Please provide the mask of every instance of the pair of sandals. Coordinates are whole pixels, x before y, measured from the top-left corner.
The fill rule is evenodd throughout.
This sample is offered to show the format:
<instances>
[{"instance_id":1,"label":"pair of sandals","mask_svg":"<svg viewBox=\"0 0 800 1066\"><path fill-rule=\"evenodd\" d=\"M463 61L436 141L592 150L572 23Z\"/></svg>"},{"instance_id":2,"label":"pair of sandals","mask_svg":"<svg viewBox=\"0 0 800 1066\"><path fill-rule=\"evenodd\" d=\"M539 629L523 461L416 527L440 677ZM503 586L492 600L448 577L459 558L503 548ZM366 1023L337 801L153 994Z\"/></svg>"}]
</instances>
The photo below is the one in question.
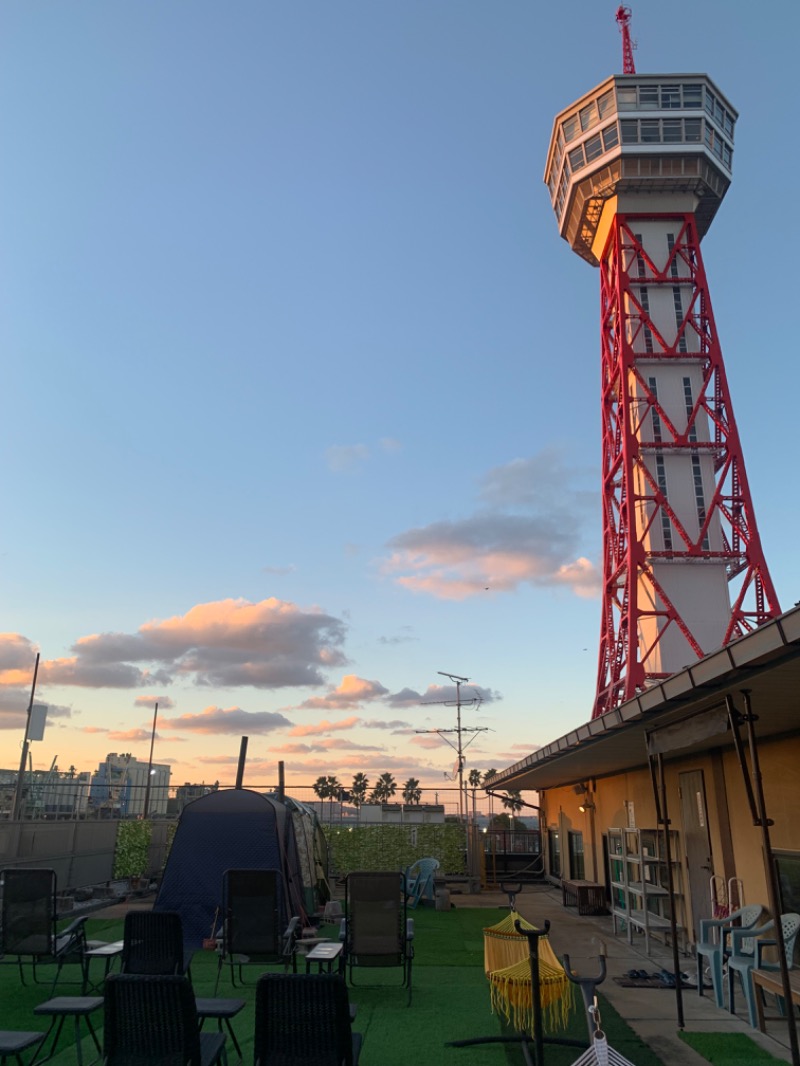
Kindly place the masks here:
<instances>
[{"instance_id":1,"label":"pair of sandals","mask_svg":"<svg viewBox=\"0 0 800 1066\"><path fill-rule=\"evenodd\" d=\"M676 975L670 971L664 970L654 973L650 973L644 970L632 969L626 972L626 977L633 980L659 980L664 984L674 988L677 982ZM688 974L681 972L679 976L682 982L688 981Z\"/></svg>"}]
</instances>

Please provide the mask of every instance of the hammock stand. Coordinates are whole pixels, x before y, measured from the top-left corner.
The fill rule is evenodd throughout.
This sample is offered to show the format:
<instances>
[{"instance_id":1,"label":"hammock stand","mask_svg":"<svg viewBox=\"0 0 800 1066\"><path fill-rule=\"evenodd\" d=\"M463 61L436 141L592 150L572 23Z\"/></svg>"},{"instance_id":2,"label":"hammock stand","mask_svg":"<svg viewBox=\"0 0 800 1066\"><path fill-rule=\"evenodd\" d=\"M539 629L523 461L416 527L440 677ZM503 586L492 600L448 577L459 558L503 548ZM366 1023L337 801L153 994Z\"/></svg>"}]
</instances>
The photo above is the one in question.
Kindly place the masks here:
<instances>
[{"instance_id":1,"label":"hammock stand","mask_svg":"<svg viewBox=\"0 0 800 1066\"><path fill-rule=\"evenodd\" d=\"M513 911L511 916L516 933L527 939L528 955L528 974L525 983L530 989L530 996L532 1025L527 1026L516 1034L474 1038L448 1042L446 1046L461 1047L492 1043L515 1043L520 1045L526 1066L544 1066L544 1045L554 1045L574 1047L590 1052L592 1048L587 1048L586 1042L564 1037L544 1037L543 1032L543 1011L540 978L540 958L539 941L549 933L550 921L545 920L543 929L539 930L522 923ZM574 984L580 985L585 1004L588 1004L587 995L594 997L594 988L605 975L605 959L601 956L602 976L598 979L577 979L570 974L565 956L565 976ZM547 961L543 960L545 969L551 969L548 956L553 955L549 942L545 941ZM521 1011L510 1008L509 1018L517 1022L522 1018ZM506 973L513 967L508 967L500 973ZM533 1058L529 1046L533 1042ZM493 991L493 1004L497 997ZM611 1066L618 1065L609 1060ZM590 1032L595 1030L591 1025Z\"/></svg>"}]
</instances>

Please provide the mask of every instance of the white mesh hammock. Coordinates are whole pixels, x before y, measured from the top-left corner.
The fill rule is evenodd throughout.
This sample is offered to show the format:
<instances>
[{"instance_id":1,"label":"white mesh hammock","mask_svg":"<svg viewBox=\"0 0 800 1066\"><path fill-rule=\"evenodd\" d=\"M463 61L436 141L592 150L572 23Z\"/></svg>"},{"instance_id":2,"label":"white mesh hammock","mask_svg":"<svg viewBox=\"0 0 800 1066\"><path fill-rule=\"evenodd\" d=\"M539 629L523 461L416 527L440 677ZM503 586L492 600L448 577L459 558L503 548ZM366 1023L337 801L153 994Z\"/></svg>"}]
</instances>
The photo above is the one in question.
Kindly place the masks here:
<instances>
[{"instance_id":1,"label":"white mesh hammock","mask_svg":"<svg viewBox=\"0 0 800 1066\"><path fill-rule=\"evenodd\" d=\"M600 1016L596 1000L594 1006L589 1008L595 1023L595 1030L592 1036L592 1044L580 1056L572 1066L635 1066L608 1045L605 1034L600 1027Z\"/></svg>"}]
</instances>

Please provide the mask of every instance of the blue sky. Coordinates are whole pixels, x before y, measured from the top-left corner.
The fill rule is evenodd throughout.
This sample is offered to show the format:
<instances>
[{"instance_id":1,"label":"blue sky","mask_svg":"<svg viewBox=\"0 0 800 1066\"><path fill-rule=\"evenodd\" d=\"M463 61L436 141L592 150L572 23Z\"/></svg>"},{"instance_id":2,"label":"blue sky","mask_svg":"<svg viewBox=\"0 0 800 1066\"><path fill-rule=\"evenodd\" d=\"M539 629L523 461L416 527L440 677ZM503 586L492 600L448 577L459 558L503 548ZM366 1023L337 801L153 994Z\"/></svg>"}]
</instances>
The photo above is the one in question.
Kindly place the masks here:
<instances>
[{"instance_id":1,"label":"blue sky","mask_svg":"<svg viewBox=\"0 0 800 1066\"><path fill-rule=\"evenodd\" d=\"M248 780L272 782L280 758L294 782L358 771L441 783L454 754L439 738L414 731L454 725L454 709L421 705L453 694L438 670L469 677L485 701L463 720L487 728L469 746L468 768L504 767L589 718L595 687L599 625L599 278L558 236L542 176L554 115L622 65L614 3L461 0L111 3L5 0L0 18L0 144L0 334L5 372L0 398L5 500L0 573L5 635L0 639L0 766L17 765L34 654L43 658L37 699L53 708L33 765L90 768L112 750L147 758L154 700L161 704L155 759L173 763L175 780L233 780L241 735L249 735ZM768 20L723 0L634 6L637 70L709 73L738 110L733 185L702 247L764 548L784 609L798 594L794 452L798 370L791 324L798 283L795 131L797 4L779 3Z\"/></svg>"}]
</instances>

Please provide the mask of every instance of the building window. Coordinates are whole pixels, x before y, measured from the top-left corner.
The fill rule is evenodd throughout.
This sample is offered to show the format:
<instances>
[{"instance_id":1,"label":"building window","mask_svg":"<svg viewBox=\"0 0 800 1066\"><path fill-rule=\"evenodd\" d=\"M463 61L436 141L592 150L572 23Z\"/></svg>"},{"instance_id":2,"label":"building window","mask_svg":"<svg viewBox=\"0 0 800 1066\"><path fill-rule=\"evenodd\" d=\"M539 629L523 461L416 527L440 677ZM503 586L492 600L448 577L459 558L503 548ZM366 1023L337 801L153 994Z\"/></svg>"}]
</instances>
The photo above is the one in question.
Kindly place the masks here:
<instances>
[{"instance_id":1,"label":"building window","mask_svg":"<svg viewBox=\"0 0 800 1066\"><path fill-rule=\"evenodd\" d=\"M605 128L602 132L604 150L607 151L615 147L619 144L619 133L616 123Z\"/></svg>"},{"instance_id":2,"label":"building window","mask_svg":"<svg viewBox=\"0 0 800 1066\"><path fill-rule=\"evenodd\" d=\"M560 836L558 829L549 828L547 831L549 874L556 878L561 878L561 859Z\"/></svg>"},{"instance_id":3,"label":"building window","mask_svg":"<svg viewBox=\"0 0 800 1066\"><path fill-rule=\"evenodd\" d=\"M597 122L597 115L594 101L580 110L579 117L581 128L584 132Z\"/></svg>"},{"instance_id":4,"label":"building window","mask_svg":"<svg viewBox=\"0 0 800 1066\"><path fill-rule=\"evenodd\" d=\"M596 134L588 139L584 145L585 156L588 163L599 157L603 152L603 148L600 134Z\"/></svg>"},{"instance_id":5,"label":"building window","mask_svg":"<svg viewBox=\"0 0 800 1066\"><path fill-rule=\"evenodd\" d=\"M601 119L612 113L614 109L614 96L613 90L607 92L597 99L597 104L599 115Z\"/></svg>"},{"instance_id":6,"label":"building window","mask_svg":"<svg viewBox=\"0 0 800 1066\"><path fill-rule=\"evenodd\" d=\"M563 122L562 128L565 140L568 143L576 137L578 133L578 121L577 116L573 116Z\"/></svg>"},{"instance_id":7,"label":"building window","mask_svg":"<svg viewBox=\"0 0 800 1066\"><path fill-rule=\"evenodd\" d=\"M667 233L667 239L668 251L671 258L670 261L670 273L671 277L675 278L679 276L679 270L677 256L673 256L673 253L675 245L675 235L672 233Z\"/></svg>"},{"instance_id":8,"label":"building window","mask_svg":"<svg viewBox=\"0 0 800 1066\"><path fill-rule=\"evenodd\" d=\"M583 834L578 831L568 831L569 868L570 878L574 880L585 880L585 872Z\"/></svg>"},{"instance_id":9,"label":"building window","mask_svg":"<svg viewBox=\"0 0 800 1066\"><path fill-rule=\"evenodd\" d=\"M664 109L680 109L682 105L681 102L681 90L679 85L665 85L661 87L661 107Z\"/></svg>"},{"instance_id":10,"label":"building window","mask_svg":"<svg viewBox=\"0 0 800 1066\"><path fill-rule=\"evenodd\" d=\"M683 322L683 317L682 296L680 287L674 285L673 290L673 298L676 326L676 333L678 333L678 351L685 354L688 350L685 332L685 328L682 328Z\"/></svg>"},{"instance_id":11,"label":"building window","mask_svg":"<svg viewBox=\"0 0 800 1066\"><path fill-rule=\"evenodd\" d=\"M637 92L635 86L624 87L620 86L617 90L617 105L619 110L635 110L637 105Z\"/></svg>"},{"instance_id":12,"label":"building window","mask_svg":"<svg viewBox=\"0 0 800 1066\"><path fill-rule=\"evenodd\" d=\"M574 172L580 169L585 165L583 147L580 145L568 153L568 158L572 171Z\"/></svg>"}]
</instances>

